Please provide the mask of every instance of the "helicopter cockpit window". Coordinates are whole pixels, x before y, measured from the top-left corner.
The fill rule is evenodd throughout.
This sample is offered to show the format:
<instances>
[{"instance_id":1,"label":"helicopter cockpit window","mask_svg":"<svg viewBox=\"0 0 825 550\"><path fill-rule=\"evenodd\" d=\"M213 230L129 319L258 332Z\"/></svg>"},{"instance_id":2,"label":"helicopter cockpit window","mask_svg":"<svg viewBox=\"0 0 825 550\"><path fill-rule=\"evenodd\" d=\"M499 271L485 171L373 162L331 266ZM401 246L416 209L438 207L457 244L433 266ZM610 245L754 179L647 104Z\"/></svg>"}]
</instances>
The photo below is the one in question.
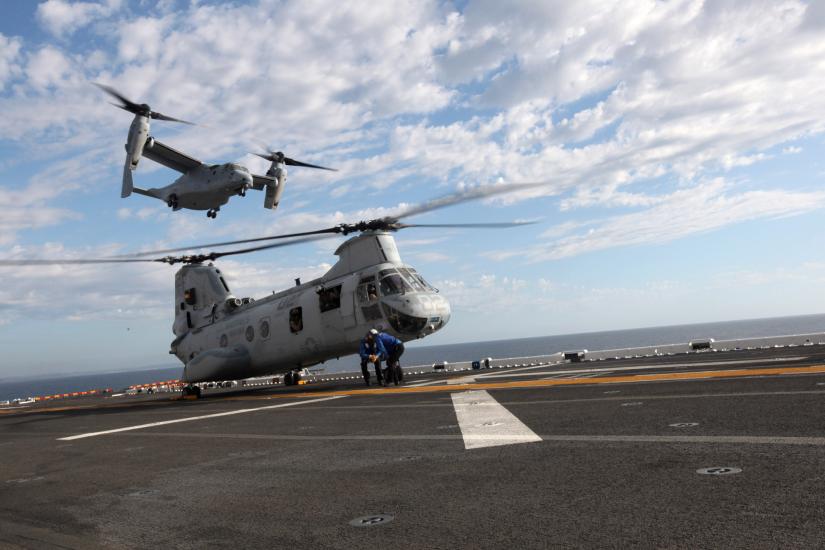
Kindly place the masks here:
<instances>
[{"instance_id":1,"label":"helicopter cockpit window","mask_svg":"<svg viewBox=\"0 0 825 550\"><path fill-rule=\"evenodd\" d=\"M289 315L289 323L290 331L297 334L303 330L302 311L302 307L295 307L290 310Z\"/></svg>"},{"instance_id":2,"label":"helicopter cockpit window","mask_svg":"<svg viewBox=\"0 0 825 550\"><path fill-rule=\"evenodd\" d=\"M417 281L427 289L437 292L437 289L430 284L413 268L406 268L406 270L412 278L416 279Z\"/></svg>"},{"instance_id":3,"label":"helicopter cockpit window","mask_svg":"<svg viewBox=\"0 0 825 550\"><path fill-rule=\"evenodd\" d=\"M367 277L360 280L357 290L357 298L360 303L370 303L375 301L378 297L377 285L374 277Z\"/></svg>"},{"instance_id":4,"label":"helicopter cockpit window","mask_svg":"<svg viewBox=\"0 0 825 550\"><path fill-rule=\"evenodd\" d=\"M427 318L417 317L411 316L400 311L386 304L381 303L387 320L395 331L402 334L418 335L423 330L427 323Z\"/></svg>"},{"instance_id":5,"label":"helicopter cockpit window","mask_svg":"<svg viewBox=\"0 0 825 550\"><path fill-rule=\"evenodd\" d=\"M319 303L321 312L329 311L340 307L340 303L341 285L337 285L330 288L323 288L318 291L319 297Z\"/></svg>"},{"instance_id":6,"label":"helicopter cockpit window","mask_svg":"<svg viewBox=\"0 0 825 550\"><path fill-rule=\"evenodd\" d=\"M412 270L406 268L402 268L398 270L404 275L406 280L410 284L414 291L421 292L428 290L426 286Z\"/></svg>"},{"instance_id":7,"label":"helicopter cockpit window","mask_svg":"<svg viewBox=\"0 0 825 550\"><path fill-rule=\"evenodd\" d=\"M382 277L380 283L381 294L385 296L396 294L401 294L412 291L412 287L406 281L394 268L389 270L382 270L379 275Z\"/></svg>"}]
</instances>

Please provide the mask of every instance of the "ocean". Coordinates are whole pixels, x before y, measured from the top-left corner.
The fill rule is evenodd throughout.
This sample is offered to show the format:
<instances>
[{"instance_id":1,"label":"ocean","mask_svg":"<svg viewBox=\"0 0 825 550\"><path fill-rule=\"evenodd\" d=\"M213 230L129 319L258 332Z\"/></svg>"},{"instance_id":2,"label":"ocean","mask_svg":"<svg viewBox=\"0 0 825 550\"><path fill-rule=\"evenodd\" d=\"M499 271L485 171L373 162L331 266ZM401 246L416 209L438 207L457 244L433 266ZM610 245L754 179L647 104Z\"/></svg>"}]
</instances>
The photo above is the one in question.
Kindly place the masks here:
<instances>
[{"instance_id":1,"label":"ocean","mask_svg":"<svg viewBox=\"0 0 825 550\"><path fill-rule=\"evenodd\" d=\"M429 364L442 361L452 362L474 360L487 357L500 358L529 356L555 353L560 351L588 349L592 351L688 342L699 338L730 339L825 332L825 314L708 323L560 335L431 346L409 345L401 361L403 365ZM121 389L132 385L179 378L182 372L180 364L126 372L102 373L68 376L55 375L28 380L15 379L0 380L0 400L106 388ZM359 361L355 356L339 359L312 368L326 373L335 372L358 371Z\"/></svg>"}]
</instances>

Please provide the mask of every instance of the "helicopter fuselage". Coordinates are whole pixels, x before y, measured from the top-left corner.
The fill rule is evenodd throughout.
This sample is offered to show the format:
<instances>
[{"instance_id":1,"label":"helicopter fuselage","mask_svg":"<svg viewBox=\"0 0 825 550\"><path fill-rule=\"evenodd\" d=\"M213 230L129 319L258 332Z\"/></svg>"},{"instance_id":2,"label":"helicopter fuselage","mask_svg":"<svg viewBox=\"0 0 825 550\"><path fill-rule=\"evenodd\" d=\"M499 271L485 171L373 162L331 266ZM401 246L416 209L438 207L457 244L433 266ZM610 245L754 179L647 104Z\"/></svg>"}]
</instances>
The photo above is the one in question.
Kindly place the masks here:
<instances>
[{"instance_id":1,"label":"helicopter fuselage","mask_svg":"<svg viewBox=\"0 0 825 550\"><path fill-rule=\"evenodd\" d=\"M392 236L384 232L369 232L346 241L336 252L341 259L328 273L317 279L257 300L234 298L220 270L213 265L196 264L182 267L176 277L176 318L174 330L177 337L170 350L185 364L184 380L190 383L205 381L239 379L287 372L357 352L360 339L372 328L386 331L405 341L424 337L442 328L450 319L450 303L413 269L401 262Z\"/></svg>"},{"instance_id":2,"label":"helicopter fuselage","mask_svg":"<svg viewBox=\"0 0 825 550\"><path fill-rule=\"evenodd\" d=\"M161 188L153 188L145 190L145 194L164 200L171 207L176 211L183 208L195 210L215 210L229 201L230 197L237 195L244 195L246 191L252 187L252 177L248 169L241 165L233 163L228 163L217 165L200 165L186 172L169 185Z\"/></svg>"}]
</instances>

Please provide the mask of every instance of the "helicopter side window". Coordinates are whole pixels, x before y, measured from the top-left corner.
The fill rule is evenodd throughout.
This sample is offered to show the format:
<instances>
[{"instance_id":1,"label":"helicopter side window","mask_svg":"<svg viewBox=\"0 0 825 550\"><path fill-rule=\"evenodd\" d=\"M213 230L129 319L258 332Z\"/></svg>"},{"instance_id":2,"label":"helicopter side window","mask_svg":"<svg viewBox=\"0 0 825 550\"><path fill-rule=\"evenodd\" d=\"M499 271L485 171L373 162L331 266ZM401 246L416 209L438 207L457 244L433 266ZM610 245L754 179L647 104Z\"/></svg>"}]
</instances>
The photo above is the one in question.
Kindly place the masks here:
<instances>
[{"instance_id":1,"label":"helicopter side window","mask_svg":"<svg viewBox=\"0 0 825 550\"><path fill-rule=\"evenodd\" d=\"M380 284L381 294L385 296L396 294L402 294L411 291L412 288L399 273L394 270L385 270L380 273L383 274L390 271L390 273L382 278Z\"/></svg>"},{"instance_id":2,"label":"helicopter side window","mask_svg":"<svg viewBox=\"0 0 825 550\"><path fill-rule=\"evenodd\" d=\"M329 311L340 307L340 303L341 285L336 285L336 286L319 290L319 303L321 312Z\"/></svg>"},{"instance_id":3,"label":"helicopter side window","mask_svg":"<svg viewBox=\"0 0 825 550\"><path fill-rule=\"evenodd\" d=\"M359 303L370 303L375 301L378 297L377 285L376 285L374 277L369 277L367 278L362 278L357 289L357 296Z\"/></svg>"},{"instance_id":4,"label":"helicopter side window","mask_svg":"<svg viewBox=\"0 0 825 550\"><path fill-rule=\"evenodd\" d=\"M184 291L184 300L186 304L190 305L194 305L196 302L196 291L194 287Z\"/></svg>"},{"instance_id":5,"label":"helicopter side window","mask_svg":"<svg viewBox=\"0 0 825 550\"><path fill-rule=\"evenodd\" d=\"M292 308L289 312L289 326L291 332L297 334L303 330L302 307L298 307Z\"/></svg>"}]
</instances>

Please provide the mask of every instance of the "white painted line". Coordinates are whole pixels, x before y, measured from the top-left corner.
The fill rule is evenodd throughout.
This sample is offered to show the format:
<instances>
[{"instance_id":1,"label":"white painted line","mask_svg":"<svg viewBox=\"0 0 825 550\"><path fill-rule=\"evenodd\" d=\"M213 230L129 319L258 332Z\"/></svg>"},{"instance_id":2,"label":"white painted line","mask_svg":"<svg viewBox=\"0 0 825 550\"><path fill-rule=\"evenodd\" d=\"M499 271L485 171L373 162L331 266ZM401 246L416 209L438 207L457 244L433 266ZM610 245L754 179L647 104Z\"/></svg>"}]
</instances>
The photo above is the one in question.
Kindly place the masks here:
<instances>
[{"instance_id":1,"label":"white painted line","mask_svg":"<svg viewBox=\"0 0 825 550\"><path fill-rule=\"evenodd\" d=\"M514 373L513 371L504 373L492 373L479 376L485 378L498 378L543 376L552 375L556 377L569 374L601 373L642 370L671 369L690 367L720 366L742 364L769 363L791 361L796 361L807 359L807 357L793 357L791 358L781 358L758 360L745 360L710 362L692 363L662 364L652 365L605 368L595 368L559 371L539 372L524 372Z\"/></svg>"},{"instance_id":2,"label":"white painted line","mask_svg":"<svg viewBox=\"0 0 825 550\"><path fill-rule=\"evenodd\" d=\"M452 400L465 445L465 449L472 449L495 446L542 441L541 438L498 402L486 391L468 391L451 394Z\"/></svg>"},{"instance_id":3,"label":"white painted line","mask_svg":"<svg viewBox=\"0 0 825 550\"><path fill-rule=\"evenodd\" d=\"M219 413L150 423L139 425L71 436L56 439L62 441L68 441L116 433L143 429L172 424L234 415L266 410L320 402L340 398L346 396L334 396L323 398L291 402L277 405L273 405L248 409L241 409Z\"/></svg>"},{"instance_id":4,"label":"white painted line","mask_svg":"<svg viewBox=\"0 0 825 550\"><path fill-rule=\"evenodd\" d=\"M475 376L462 376L459 377L448 379L447 383L450 385L472 383L476 381Z\"/></svg>"}]
</instances>

